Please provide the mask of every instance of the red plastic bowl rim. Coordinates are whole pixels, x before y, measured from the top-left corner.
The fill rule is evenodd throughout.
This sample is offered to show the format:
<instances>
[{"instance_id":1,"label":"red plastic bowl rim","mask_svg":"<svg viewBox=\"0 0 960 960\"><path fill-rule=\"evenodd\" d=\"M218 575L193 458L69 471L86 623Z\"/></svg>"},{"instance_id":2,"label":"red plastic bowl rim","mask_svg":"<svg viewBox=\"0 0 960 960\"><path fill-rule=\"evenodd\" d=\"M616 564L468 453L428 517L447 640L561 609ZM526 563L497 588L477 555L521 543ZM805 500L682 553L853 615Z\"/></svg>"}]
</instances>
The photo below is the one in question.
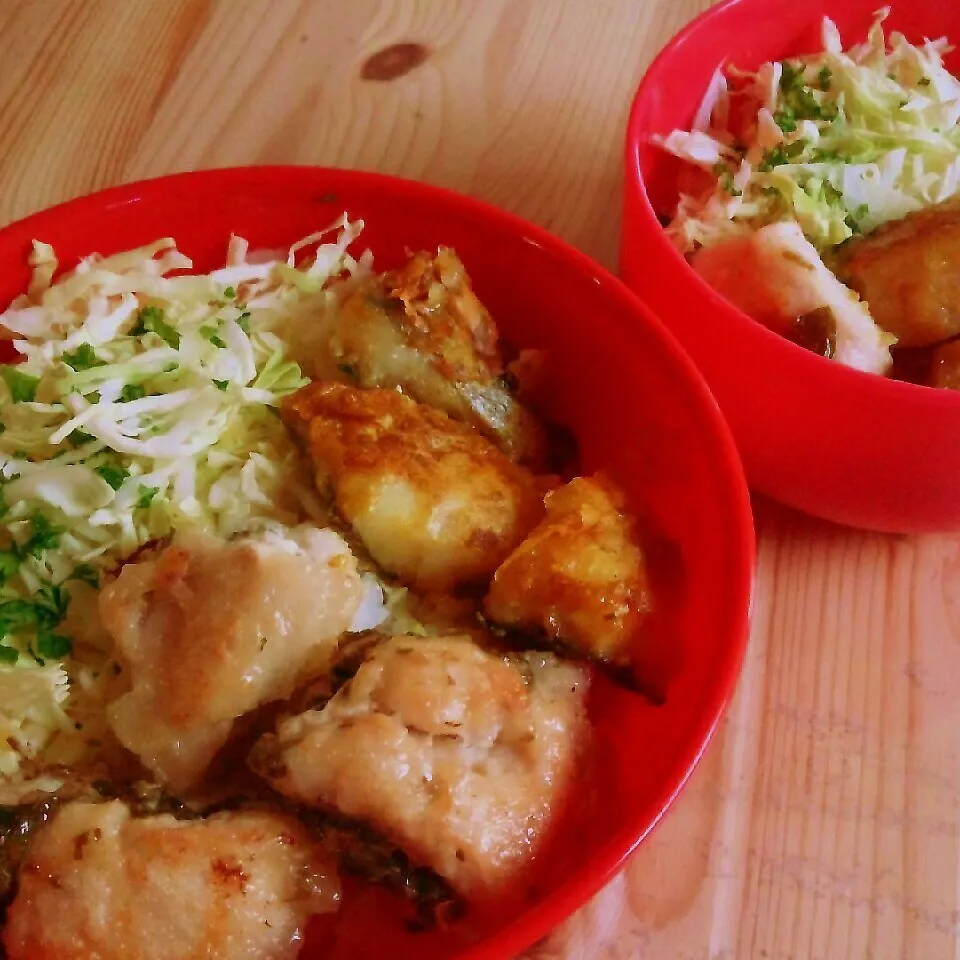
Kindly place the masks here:
<instances>
[{"instance_id":1,"label":"red plastic bowl rim","mask_svg":"<svg viewBox=\"0 0 960 960\"><path fill-rule=\"evenodd\" d=\"M639 189L640 204L647 226L654 226L657 239L646 242L661 242L685 268L689 283L724 317L720 322L731 320L754 327L765 343L765 348L781 354L782 361L800 365L794 370L801 376L808 370L841 378L847 378L852 386L886 395L886 400L895 401L899 396L924 401L932 407L949 410L960 410L960 392L923 386L857 370L824 358L778 335L750 317L721 296L695 272L681 252L669 241L650 200L639 162L639 147L650 143L651 132L641 124L640 115L650 92L662 84L661 74L665 72L670 61L690 38L702 32L718 31L713 21L722 22L729 11L736 7L756 2L756 0L721 0L695 18L678 32L659 52L642 78L630 108L625 146L624 175L632 180ZM623 236L627 235L630 225L625 220L621 228Z\"/></svg>"},{"instance_id":2,"label":"red plastic bowl rim","mask_svg":"<svg viewBox=\"0 0 960 960\"><path fill-rule=\"evenodd\" d=\"M169 185L192 180L213 191L238 190L261 178L299 176L308 171L319 177L377 185L409 196L440 199L478 220L497 223L561 260L572 270L588 276L617 303L625 332L632 336L635 323L654 328L665 349L671 352L685 374L685 388L691 392L720 444L723 482L730 512L727 528L730 541L731 588L727 596L727 622L717 624L718 632L736 642L714 676L713 696L706 705L697 704L690 752L678 756L657 799L654 817L642 816L597 848L581 869L540 903L460 956L464 960L474 957L511 957L532 945L587 902L609 882L663 816L682 789L709 744L733 694L744 659L752 610L756 560L756 546L750 498L740 458L730 431L709 388L689 356L667 327L617 278L590 257L534 224L481 200L440 187L376 172L298 165L265 165L245 167L229 167L179 173L127 183L66 201L1 227L0 234L61 213L92 215L109 205L135 202L146 194L162 194Z\"/></svg>"}]
</instances>

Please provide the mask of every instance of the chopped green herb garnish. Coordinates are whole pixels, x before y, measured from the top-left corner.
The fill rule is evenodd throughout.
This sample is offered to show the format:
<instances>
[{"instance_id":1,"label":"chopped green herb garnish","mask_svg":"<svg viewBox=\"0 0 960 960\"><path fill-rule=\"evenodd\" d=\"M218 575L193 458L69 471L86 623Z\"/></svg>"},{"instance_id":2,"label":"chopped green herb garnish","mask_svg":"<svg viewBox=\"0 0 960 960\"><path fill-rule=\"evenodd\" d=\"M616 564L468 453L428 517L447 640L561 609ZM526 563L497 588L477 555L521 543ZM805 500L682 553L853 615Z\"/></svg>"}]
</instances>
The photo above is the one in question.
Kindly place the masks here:
<instances>
[{"instance_id":1,"label":"chopped green herb garnish","mask_svg":"<svg viewBox=\"0 0 960 960\"><path fill-rule=\"evenodd\" d=\"M224 297L228 299L235 298L236 294L235 287L229 286L224 289Z\"/></svg>"},{"instance_id":2,"label":"chopped green herb garnish","mask_svg":"<svg viewBox=\"0 0 960 960\"><path fill-rule=\"evenodd\" d=\"M81 564L75 568L68 579L85 583L95 588L99 586L99 575L95 569L88 564Z\"/></svg>"},{"instance_id":3,"label":"chopped green herb garnish","mask_svg":"<svg viewBox=\"0 0 960 960\"><path fill-rule=\"evenodd\" d=\"M119 398L119 402L129 402L140 399L146 396L146 390L142 385L136 384L126 384L122 389Z\"/></svg>"},{"instance_id":4,"label":"chopped green herb garnish","mask_svg":"<svg viewBox=\"0 0 960 960\"><path fill-rule=\"evenodd\" d=\"M22 559L19 552L15 549L0 551L0 583L4 583L13 577L19 569Z\"/></svg>"},{"instance_id":5,"label":"chopped green herb garnish","mask_svg":"<svg viewBox=\"0 0 960 960\"><path fill-rule=\"evenodd\" d=\"M218 327L214 326L206 326L200 328L198 332L209 342L220 349L225 349L227 345L223 339L218 334Z\"/></svg>"},{"instance_id":6,"label":"chopped green herb garnish","mask_svg":"<svg viewBox=\"0 0 960 960\"><path fill-rule=\"evenodd\" d=\"M61 360L76 371L81 371L105 365L104 363L97 355L93 347L88 343L83 343L73 352L64 352L61 356Z\"/></svg>"},{"instance_id":7,"label":"chopped green herb garnish","mask_svg":"<svg viewBox=\"0 0 960 960\"><path fill-rule=\"evenodd\" d=\"M139 488L139 495L135 505L136 508L143 509L149 507L155 497L159 492L159 487L149 487L142 484Z\"/></svg>"},{"instance_id":8,"label":"chopped green herb garnish","mask_svg":"<svg viewBox=\"0 0 960 960\"><path fill-rule=\"evenodd\" d=\"M155 333L162 340L174 349L178 349L180 345L180 333L166 321L164 312L160 308L151 306L143 308L138 312L135 325L132 331L132 335L140 335L150 332Z\"/></svg>"},{"instance_id":9,"label":"chopped green herb garnish","mask_svg":"<svg viewBox=\"0 0 960 960\"><path fill-rule=\"evenodd\" d=\"M67 440L74 448L79 447L94 441L95 437L78 429L73 431L68 435Z\"/></svg>"},{"instance_id":10,"label":"chopped green herb garnish","mask_svg":"<svg viewBox=\"0 0 960 960\"><path fill-rule=\"evenodd\" d=\"M0 635L5 636L17 631L36 626L38 622L38 606L26 600L15 599L0 603Z\"/></svg>"},{"instance_id":11,"label":"chopped green herb garnish","mask_svg":"<svg viewBox=\"0 0 960 960\"><path fill-rule=\"evenodd\" d=\"M802 65L798 66L788 61L784 61L782 65L780 81L780 88L784 93L788 93L794 90L802 88L804 83L803 79L804 71Z\"/></svg>"},{"instance_id":12,"label":"chopped green herb garnish","mask_svg":"<svg viewBox=\"0 0 960 960\"><path fill-rule=\"evenodd\" d=\"M130 477L130 472L123 466L116 464L106 463L95 467L94 470L112 489L117 490L121 487L125 480Z\"/></svg>"},{"instance_id":13,"label":"chopped green herb garnish","mask_svg":"<svg viewBox=\"0 0 960 960\"><path fill-rule=\"evenodd\" d=\"M35 646L37 657L44 659L59 659L70 654L72 650L72 643L70 639L56 634L45 632L38 634Z\"/></svg>"},{"instance_id":14,"label":"chopped green herb garnish","mask_svg":"<svg viewBox=\"0 0 960 960\"><path fill-rule=\"evenodd\" d=\"M788 133L795 132L797 128L796 120L790 111L779 111L774 114L774 120L777 125L783 132Z\"/></svg>"},{"instance_id":15,"label":"chopped green herb garnish","mask_svg":"<svg viewBox=\"0 0 960 960\"><path fill-rule=\"evenodd\" d=\"M22 372L13 365L1 365L0 373L11 394L12 402L32 402L35 398L40 378Z\"/></svg>"},{"instance_id":16,"label":"chopped green herb garnish","mask_svg":"<svg viewBox=\"0 0 960 960\"><path fill-rule=\"evenodd\" d=\"M35 512L31 517L31 535L19 549L22 556L30 556L39 559L44 551L56 548L59 544L62 531L52 525L48 519L42 514Z\"/></svg>"},{"instance_id":17,"label":"chopped green herb garnish","mask_svg":"<svg viewBox=\"0 0 960 960\"><path fill-rule=\"evenodd\" d=\"M801 139L788 144L781 145L765 152L761 159L760 168L761 172L768 172L778 166L789 163L801 155L806 146L806 141Z\"/></svg>"},{"instance_id":18,"label":"chopped green herb garnish","mask_svg":"<svg viewBox=\"0 0 960 960\"><path fill-rule=\"evenodd\" d=\"M61 586L46 582L40 586L34 596L39 626L52 628L64 618L70 598L66 590Z\"/></svg>"},{"instance_id":19,"label":"chopped green herb garnish","mask_svg":"<svg viewBox=\"0 0 960 960\"><path fill-rule=\"evenodd\" d=\"M932 80L928 77L924 76L918 80L918 86L925 87L930 86Z\"/></svg>"},{"instance_id":20,"label":"chopped green herb garnish","mask_svg":"<svg viewBox=\"0 0 960 960\"><path fill-rule=\"evenodd\" d=\"M228 389L230 382L229 380L219 380L215 379L212 381L216 388L222 392L224 392Z\"/></svg>"},{"instance_id":21,"label":"chopped green herb garnish","mask_svg":"<svg viewBox=\"0 0 960 960\"><path fill-rule=\"evenodd\" d=\"M839 162L841 159L840 155L835 151L819 149L815 149L811 151L811 162L818 163Z\"/></svg>"},{"instance_id":22,"label":"chopped green herb garnish","mask_svg":"<svg viewBox=\"0 0 960 960\"><path fill-rule=\"evenodd\" d=\"M248 335L250 334L250 312L245 311L237 317L236 322L243 332Z\"/></svg>"},{"instance_id":23,"label":"chopped green herb garnish","mask_svg":"<svg viewBox=\"0 0 960 960\"><path fill-rule=\"evenodd\" d=\"M832 81L832 72L828 66L823 66L819 72L818 77L818 82L819 86L822 91L829 91Z\"/></svg>"}]
</instances>

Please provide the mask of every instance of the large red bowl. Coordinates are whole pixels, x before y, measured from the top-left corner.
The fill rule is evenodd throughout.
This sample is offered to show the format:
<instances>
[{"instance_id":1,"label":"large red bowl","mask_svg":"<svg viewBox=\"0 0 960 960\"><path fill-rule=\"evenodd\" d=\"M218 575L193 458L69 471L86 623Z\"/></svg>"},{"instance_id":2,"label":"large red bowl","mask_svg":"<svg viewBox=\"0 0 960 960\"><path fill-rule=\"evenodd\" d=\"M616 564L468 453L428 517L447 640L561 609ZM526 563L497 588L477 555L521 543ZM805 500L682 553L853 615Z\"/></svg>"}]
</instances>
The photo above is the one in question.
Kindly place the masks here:
<instances>
[{"instance_id":1,"label":"large red bowl","mask_svg":"<svg viewBox=\"0 0 960 960\"><path fill-rule=\"evenodd\" d=\"M570 427L579 439L585 469L609 468L625 487L649 534L659 589L659 618L654 631L671 650L672 677L665 705L657 707L599 680L590 709L596 732L595 762L578 787L597 804L588 817L572 809L567 827L545 859L549 869L536 896L478 930L466 925L445 934L406 932L400 913L380 894L348 891L338 920L314 928L303 955L352 960L416 957L506 957L526 948L596 892L624 862L675 797L707 743L736 681L744 649L752 584L754 542L748 495L733 441L702 379L670 334L614 277L540 229L474 200L431 187L377 175L311 168L255 168L187 174L126 186L67 203L0 230L0 305L8 301L27 284L26 257L33 237L54 244L64 265L89 252L113 253L169 234L205 270L221 263L231 231L247 237L254 247L281 247L329 223L344 210L367 221L362 239L383 267L395 265L406 249L454 245L507 339L519 347L547 347L552 360L545 400L552 415Z\"/></svg>"},{"instance_id":2,"label":"large red bowl","mask_svg":"<svg viewBox=\"0 0 960 960\"><path fill-rule=\"evenodd\" d=\"M960 529L960 393L925 388L856 372L814 355L768 331L717 295L700 279L668 241L655 213L671 209L676 197L676 162L651 144L651 135L689 126L714 71L724 62L751 69L767 61L820 50L821 17L828 14L839 25L845 44L863 39L879 0L725 0L694 21L663 50L646 75L635 98L628 126L620 275L667 324L704 373L735 435L751 485L781 501L840 523L896 532ZM960 4L931 0L900 0L886 24L916 42L945 35L960 41ZM955 55L949 62L955 72L960 63Z\"/></svg>"}]
</instances>

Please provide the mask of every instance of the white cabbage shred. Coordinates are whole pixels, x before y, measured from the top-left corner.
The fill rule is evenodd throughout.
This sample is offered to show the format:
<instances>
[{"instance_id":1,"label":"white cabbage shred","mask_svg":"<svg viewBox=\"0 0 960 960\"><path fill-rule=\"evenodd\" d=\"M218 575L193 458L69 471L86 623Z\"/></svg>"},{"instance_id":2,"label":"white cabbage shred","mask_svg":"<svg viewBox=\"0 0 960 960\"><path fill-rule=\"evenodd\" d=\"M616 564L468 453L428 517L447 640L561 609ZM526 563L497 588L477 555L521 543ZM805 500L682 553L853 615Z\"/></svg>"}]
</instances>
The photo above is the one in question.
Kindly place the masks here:
<instances>
[{"instance_id":1,"label":"white cabbage shred","mask_svg":"<svg viewBox=\"0 0 960 960\"><path fill-rule=\"evenodd\" d=\"M960 187L960 82L944 66L943 57L951 49L943 39L913 45L896 31L887 40L882 26L889 9L879 12L865 42L844 51L839 32L831 19L823 20L823 53L765 65L756 72L718 71L710 84L691 131L675 131L656 140L665 149L709 174L703 187L683 193L668 233L684 253L784 220L795 220L819 251L916 210L954 196Z\"/></svg>"},{"instance_id":2,"label":"white cabbage shred","mask_svg":"<svg viewBox=\"0 0 960 960\"><path fill-rule=\"evenodd\" d=\"M222 536L313 520L322 526L328 519L313 490L310 470L275 412L280 399L307 382L292 353L291 332L307 330L335 299L332 281L369 271L370 255L356 259L346 251L364 225L344 218L272 258L248 256L248 242L236 236L230 241L224 267L204 275L191 273L192 263L169 238L107 258L94 254L59 276L55 250L35 241L30 288L0 315L0 335L11 339L22 359L0 368L0 769L0 776L11 776L72 722L64 709L73 675L82 670L83 654L62 626L75 582L92 583L140 547L184 526L197 526ZM356 625L359 630L383 620L383 597L377 582L371 579Z\"/></svg>"}]
</instances>

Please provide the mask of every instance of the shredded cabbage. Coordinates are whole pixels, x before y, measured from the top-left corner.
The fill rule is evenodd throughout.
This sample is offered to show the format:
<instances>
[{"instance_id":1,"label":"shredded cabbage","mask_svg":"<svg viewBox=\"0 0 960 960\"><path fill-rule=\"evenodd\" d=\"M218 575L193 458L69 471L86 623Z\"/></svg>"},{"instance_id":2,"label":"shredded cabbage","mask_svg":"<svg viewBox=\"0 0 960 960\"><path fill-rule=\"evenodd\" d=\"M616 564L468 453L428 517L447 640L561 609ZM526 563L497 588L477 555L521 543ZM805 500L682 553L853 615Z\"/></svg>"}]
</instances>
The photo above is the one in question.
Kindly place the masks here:
<instances>
[{"instance_id":1,"label":"shredded cabbage","mask_svg":"<svg viewBox=\"0 0 960 960\"><path fill-rule=\"evenodd\" d=\"M756 73L717 70L690 131L676 131L655 140L667 150L710 174L710 184L699 192L683 194L668 232L683 253L783 220L795 220L819 251L911 212L954 196L960 186L960 83L944 66L943 57L951 49L944 39L913 45L896 31L886 40L883 28L889 9L880 10L865 42L845 52L835 23L823 19L823 54L764 64Z\"/></svg>"},{"instance_id":2,"label":"shredded cabbage","mask_svg":"<svg viewBox=\"0 0 960 960\"><path fill-rule=\"evenodd\" d=\"M101 574L144 545L185 526L199 527L224 536L312 519L322 525L328 520L312 486L310 470L275 412L280 399L307 382L291 353L290 332L310 327L335 298L330 282L369 271L369 255L356 259L346 251L364 224L343 218L272 259L249 258L243 238L230 240L225 267L205 275L187 273L193 266L170 238L110 257L90 256L54 280L59 264L50 245L34 242L30 288L0 315L0 334L10 337L23 359L0 368L0 776L16 774L22 759L36 756L58 731L73 725L63 709L80 655L64 624L75 583L97 584ZM369 582L357 629L377 624L384 616L379 586Z\"/></svg>"}]
</instances>

